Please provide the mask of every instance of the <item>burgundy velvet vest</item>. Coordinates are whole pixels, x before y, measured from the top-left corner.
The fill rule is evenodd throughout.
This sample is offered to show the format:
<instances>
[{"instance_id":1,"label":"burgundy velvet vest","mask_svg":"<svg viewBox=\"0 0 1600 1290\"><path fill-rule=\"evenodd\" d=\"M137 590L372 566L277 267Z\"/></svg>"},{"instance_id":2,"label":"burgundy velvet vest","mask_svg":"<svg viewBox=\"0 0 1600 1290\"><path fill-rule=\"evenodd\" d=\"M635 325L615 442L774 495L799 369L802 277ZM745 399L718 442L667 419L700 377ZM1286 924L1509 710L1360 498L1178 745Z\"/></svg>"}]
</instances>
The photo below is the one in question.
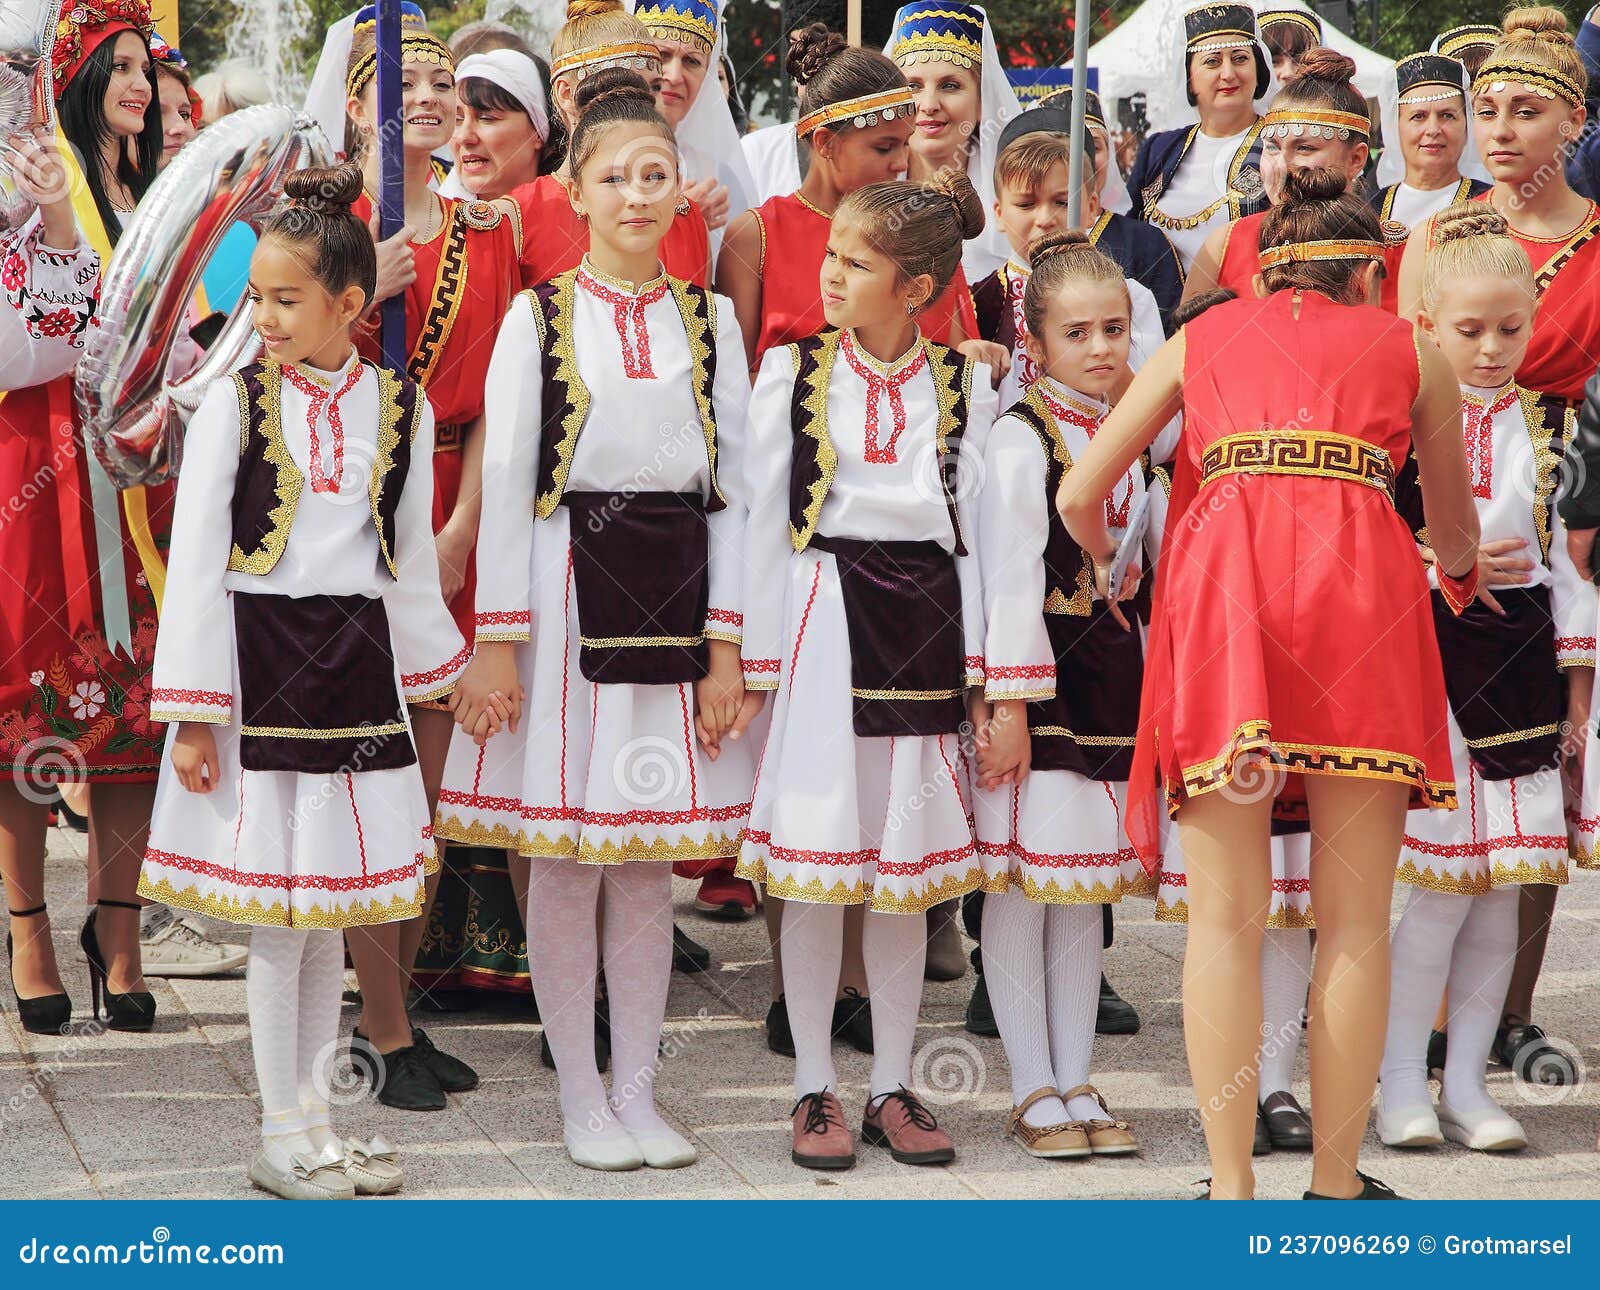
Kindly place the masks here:
<instances>
[{"instance_id":1,"label":"burgundy velvet vest","mask_svg":"<svg viewBox=\"0 0 1600 1290\"><path fill-rule=\"evenodd\" d=\"M972 291L972 295L980 337L1002 345L1009 353L1015 350L1017 341L1015 316L1010 297L1010 281L1006 266L1002 266L981 281Z\"/></svg>"}]
</instances>

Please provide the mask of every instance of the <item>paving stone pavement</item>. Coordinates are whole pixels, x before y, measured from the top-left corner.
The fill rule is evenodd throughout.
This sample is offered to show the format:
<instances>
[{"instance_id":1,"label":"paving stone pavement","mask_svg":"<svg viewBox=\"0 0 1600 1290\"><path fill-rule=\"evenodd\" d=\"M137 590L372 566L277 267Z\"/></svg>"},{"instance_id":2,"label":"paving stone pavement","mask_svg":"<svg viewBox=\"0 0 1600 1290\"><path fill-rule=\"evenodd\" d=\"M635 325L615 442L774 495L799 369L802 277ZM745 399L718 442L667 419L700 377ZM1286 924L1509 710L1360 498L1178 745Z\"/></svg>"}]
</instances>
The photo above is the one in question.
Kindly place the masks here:
<instances>
[{"instance_id":1,"label":"paving stone pavement","mask_svg":"<svg viewBox=\"0 0 1600 1290\"><path fill-rule=\"evenodd\" d=\"M438 1044L476 1066L483 1084L438 1114L410 1114L383 1109L360 1091L340 1095L334 1123L346 1136L381 1132L401 1146L410 1197L1163 1198L1189 1197L1207 1170L1184 1059L1178 995L1183 929L1154 923L1148 902L1131 901L1120 910L1107 973L1144 1019L1139 1035L1097 1040L1093 1078L1114 1109L1131 1122L1143 1147L1138 1158L1047 1163L1027 1157L1003 1135L1011 1091L1001 1043L968 1035L960 1024L972 979L927 986L918 1035L916 1078L958 1146L953 1165L920 1169L898 1165L870 1147L849 1172L819 1176L796 1168L787 1159L791 1066L762 1042L771 967L761 922L713 925L692 912L692 884L675 883L679 922L714 951L714 969L700 976L673 975L666 1058L658 1087L662 1112L700 1146L700 1163L682 1171L602 1174L576 1168L565 1157L553 1075L538 1063L539 1026L519 1004L420 1018ZM244 1173L259 1130L242 977L152 981L159 1012L151 1034L93 1033L88 1026L87 975L73 938L84 914L82 836L56 829L51 836L47 881L59 961L78 1007L74 1032L61 1038L26 1035L19 1026L7 981L0 987L0 1197L239 1198L254 1196ZM1387 1150L1369 1133L1363 1166L1406 1196L1437 1198L1600 1198L1600 1091L1600 876L1577 873L1561 899L1535 1011L1551 1036L1574 1046L1589 1075L1577 1090L1520 1090L1505 1071L1491 1075L1492 1093L1526 1126L1532 1145L1524 1152L1496 1157L1448 1146L1417 1154ZM1257 1162L1260 1196L1293 1197L1308 1184L1309 1157L1277 1154ZM860 1115L869 1060L841 1047L838 1057L846 1115ZM1296 1093L1307 1100L1306 1059L1301 1049Z\"/></svg>"}]
</instances>

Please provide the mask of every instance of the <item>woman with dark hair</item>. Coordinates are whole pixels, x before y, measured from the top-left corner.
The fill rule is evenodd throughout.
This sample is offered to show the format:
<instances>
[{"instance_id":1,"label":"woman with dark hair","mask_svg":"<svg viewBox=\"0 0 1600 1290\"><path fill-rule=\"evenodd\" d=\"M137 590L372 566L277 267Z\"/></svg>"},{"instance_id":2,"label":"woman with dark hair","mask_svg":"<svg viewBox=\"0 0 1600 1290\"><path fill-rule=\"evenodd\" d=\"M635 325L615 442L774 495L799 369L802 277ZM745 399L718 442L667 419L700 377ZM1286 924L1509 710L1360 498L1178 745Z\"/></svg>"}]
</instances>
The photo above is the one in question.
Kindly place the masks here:
<instances>
[{"instance_id":1,"label":"woman with dark hair","mask_svg":"<svg viewBox=\"0 0 1600 1290\"><path fill-rule=\"evenodd\" d=\"M187 61L176 47L169 45L157 34L152 34L150 47L157 74L157 84L162 116L163 149L159 165L163 170L187 142L195 136L202 122L201 102L191 83Z\"/></svg>"},{"instance_id":2,"label":"woman with dark hair","mask_svg":"<svg viewBox=\"0 0 1600 1290\"><path fill-rule=\"evenodd\" d=\"M0 492L33 500L0 527L0 566L9 571L0 598L0 768L11 782L0 790L0 871L10 909L9 964L24 1028L56 1033L70 1020L71 1006L54 960L42 887L47 809L38 780L49 778L90 784L89 917L81 933L97 1012L103 991L112 1028L145 1030L153 1023L155 1004L142 981L135 893L161 755L160 694L152 695L150 673L170 516L170 489L133 488L119 495L81 438L70 378L97 307L98 275L127 218L155 176L162 145L161 118L148 42L151 20L141 0L81 0L63 14L52 53L53 87L65 140L82 159L88 201L71 201L70 162L39 134L13 140L29 159L40 210L0 246L7 330L19 333L0 348Z\"/></svg>"},{"instance_id":3,"label":"woman with dark hair","mask_svg":"<svg viewBox=\"0 0 1600 1290\"><path fill-rule=\"evenodd\" d=\"M547 146L551 140L549 69L541 59L508 48L470 55L456 64L457 105L451 146L456 166L438 189L446 197L475 197L485 201L500 197L552 170L561 152Z\"/></svg>"}]
</instances>

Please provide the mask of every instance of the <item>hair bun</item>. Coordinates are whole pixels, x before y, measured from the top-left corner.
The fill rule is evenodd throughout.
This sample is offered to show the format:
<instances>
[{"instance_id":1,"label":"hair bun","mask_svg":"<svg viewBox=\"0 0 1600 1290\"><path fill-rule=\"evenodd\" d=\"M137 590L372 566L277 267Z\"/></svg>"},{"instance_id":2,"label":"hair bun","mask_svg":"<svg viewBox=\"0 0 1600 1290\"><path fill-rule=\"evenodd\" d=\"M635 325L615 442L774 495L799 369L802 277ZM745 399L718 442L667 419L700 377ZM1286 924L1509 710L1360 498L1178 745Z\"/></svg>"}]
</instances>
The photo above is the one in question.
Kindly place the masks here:
<instances>
[{"instance_id":1,"label":"hair bun","mask_svg":"<svg viewBox=\"0 0 1600 1290\"><path fill-rule=\"evenodd\" d=\"M1460 239L1484 236L1504 236L1509 234L1509 226L1504 217L1484 202L1466 201L1450 205L1434 216L1432 230L1434 246Z\"/></svg>"},{"instance_id":2,"label":"hair bun","mask_svg":"<svg viewBox=\"0 0 1600 1290\"><path fill-rule=\"evenodd\" d=\"M639 72L627 68L607 67L595 72L581 81L575 95L575 104L580 114L603 102L635 101L653 108L655 101L649 84Z\"/></svg>"},{"instance_id":3,"label":"hair bun","mask_svg":"<svg viewBox=\"0 0 1600 1290\"><path fill-rule=\"evenodd\" d=\"M1071 230L1060 233L1047 234L1035 240L1027 249L1028 260L1031 267L1037 268L1040 263L1053 255L1081 247L1088 247L1092 245L1087 233L1080 230Z\"/></svg>"},{"instance_id":4,"label":"hair bun","mask_svg":"<svg viewBox=\"0 0 1600 1290\"><path fill-rule=\"evenodd\" d=\"M291 172L285 177L284 192L292 206L312 213L349 214L352 206L363 192L363 176L360 167L353 163L347 162L333 167L309 167Z\"/></svg>"},{"instance_id":5,"label":"hair bun","mask_svg":"<svg viewBox=\"0 0 1600 1290\"><path fill-rule=\"evenodd\" d=\"M1334 201L1345 193L1348 187L1348 180L1344 172L1328 167L1316 167L1303 169L1289 169L1285 174L1282 186L1282 205Z\"/></svg>"},{"instance_id":6,"label":"hair bun","mask_svg":"<svg viewBox=\"0 0 1600 1290\"><path fill-rule=\"evenodd\" d=\"M965 170L952 168L939 173L927 186L951 202L955 208L964 241L978 236L983 232L986 222L982 201L978 196Z\"/></svg>"},{"instance_id":7,"label":"hair bun","mask_svg":"<svg viewBox=\"0 0 1600 1290\"><path fill-rule=\"evenodd\" d=\"M797 84L804 86L836 56L849 47L847 39L819 22L813 23L790 34L786 68L790 76Z\"/></svg>"},{"instance_id":8,"label":"hair bun","mask_svg":"<svg viewBox=\"0 0 1600 1290\"><path fill-rule=\"evenodd\" d=\"M566 20L570 21L624 11L624 7L619 0L568 0L566 8Z\"/></svg>"},{"instance_id":9,"label":"hair bun","mask_svg":"<svg viewBox=\"0 0 1600 1290\"><path fill-rule=\"evenodd\" d=\"M1531 6L1509 10L1502 22L1502 30L1507 40L1526 41L1540 41L1571 46L1575 44L1566 15L1561 10L1547 6Z\"/></svg>"},{"instance_id":10,"label":"hair bun","mask_svg":"<svg viewBox=\"0 0 1600 1290\"><path fill-rule=\"evenodd\" d=\"M1357 65L1350 57L1322 45L1309 50L1296 60L1297 77L1338 85L1349 85L1357 73Z\"/></svg>"}]
</instances>

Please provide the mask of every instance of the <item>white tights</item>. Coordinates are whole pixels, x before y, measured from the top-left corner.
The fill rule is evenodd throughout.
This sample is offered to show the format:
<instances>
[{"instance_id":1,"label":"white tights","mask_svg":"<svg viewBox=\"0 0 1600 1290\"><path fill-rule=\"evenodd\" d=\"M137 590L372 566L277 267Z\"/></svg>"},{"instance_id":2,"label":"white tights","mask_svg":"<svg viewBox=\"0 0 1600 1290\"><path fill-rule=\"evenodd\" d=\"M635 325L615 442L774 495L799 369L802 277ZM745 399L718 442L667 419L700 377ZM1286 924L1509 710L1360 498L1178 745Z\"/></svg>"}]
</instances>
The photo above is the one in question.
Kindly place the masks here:
<instances>
[{"instance_id":1,"label":"white tights","mask_svg":"<svg viewBox=\"0 0 1600 1290\"><path fill-rule=\"evenodd\" d=\"M253 1052L262 1104L262 1131L265 1148L278 1166L286 1169L294 1152L313 1154L337 1138L332 1134L327 1096L336 1055L343 970L343 933L336 930L259 927L252 929L246 982L247 1004Z\"/></svg>"},{"instance_id":2,"label":"white tights","mask_svg":"<svg viewBox=\"0 0 1600 1290\"><path fill-rule=\"evenodd\" d=\"M1088 1082L1103 960L1103 927L1100 907L1092 904L1045 905L1015 890L985 897L981 937L985 981L1011 1069L1014 1104L1019 1105L1029 1094L1044 1086L1064 1092ZM1081 1095L1068 1099L1044 1097L1029 1108L1023 1119L1034 1126L1105 1117L1095 1100Z\"/></svg>"},{"instance_id":3,"label":"white tights","mask_svg":"<svg viewBox=\"0 0 1600 1290\"><path fill-rule=\"evenodd\" d=\"M1442 993L1448 988L1448 1052L1440 1096L1457 1110L1494 1109L1484 1073L1517 955L1519 886L1505 885L1475 896L1411 888L1405 909L1393 935L1391 950L1391 1000L1381 1078L1386 1110L1430 1106L1426 1065L1427 1041Z\"/></svg>"},{"instance_id":4,"label":"white tights","mask_svg":"<svg viewBox=\"0 0 1600 1290\"><path fill-rule=\"evenodd\" d=\"M670 1129L656 1112L653 1091L670 978L672 950L671 869L666 863L634 862L602 867L566 859L540 859L533 862L526 915L532 984L558 1073L560 1103L569 1136L612 1133L617 1122L630 1129ZM595 1060L594 1027L597 964L596 911L602 882L606 890L601 938L608 992L612 1040L612 1085L609 1099Z\"/></svg>"},{"instance_id":5,"label":"white tights","mask_svg":"<svg viewBox=\"0 0 1600 1290\"><path fill-rule=\"evenodd\" d=\"M1306 928L1268 928L1262 938L1262 986L1263 1008L1262 1039L1259 1053L1258 1100L1264 1102L1273 1092L1292 1092L1293 1071L1301 1040L1312 965L1311 932Z\"/></svg>"},{"instance_id":6,"label":"white tights","mask_svg":"<svg viewBox=\"0 0 1600 1290\"><path fill-rule=\"evenodd\" d=\"M832 1058L832 1020L843 949L844 907L791 900L783 904L781 930L783 983L796 1053L795 1098L826 1089L837 1091L837 1077ZM871 1009L874 1052L869 1093L873 1098L911 1084L911 1065L926 955L926 918L916 916L868 911L864 919L863 952Z\"/></svg>"}]
</instances>

